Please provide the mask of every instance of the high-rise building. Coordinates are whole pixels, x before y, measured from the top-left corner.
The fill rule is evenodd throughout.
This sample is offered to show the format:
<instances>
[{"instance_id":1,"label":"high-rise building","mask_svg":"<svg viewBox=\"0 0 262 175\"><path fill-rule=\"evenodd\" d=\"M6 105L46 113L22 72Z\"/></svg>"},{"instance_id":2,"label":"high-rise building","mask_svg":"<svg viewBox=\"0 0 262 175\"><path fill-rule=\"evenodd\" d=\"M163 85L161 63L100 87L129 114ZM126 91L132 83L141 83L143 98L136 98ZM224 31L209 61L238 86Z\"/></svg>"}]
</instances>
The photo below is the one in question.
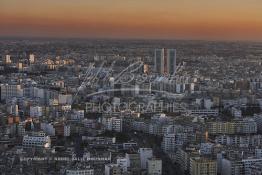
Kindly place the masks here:
<instances>
[{"instance_id":1,"label":"high-rise building","mask_svg":"<svg viewBox=\"0 0 262 175\"><path fill-rule=\"evenodd\" d=\"M30 64L34 63L35 62L35 58L34 54L30 54L29 56L29 60Z\"/></svg>"},{"instance_id":2,"label":"high-rise building","mask_svg":"<svg viewBox=\"0 0 262 175\"><path fill-rule=\"evenodd\" d=\"M0 85L1 93L1 100L6 100L13 97L21 97L23 95L23 91L21 85L2 84Z\"/></svg>"},{"instance_id":3,"label":"high-rise building","mask_svg":"<svg viewBox=\"0 0 262 175\"><path fill-rule=\"evenodd\" d=\"M148 64L144 64L143 67L143 73L148 74L149 72L149 65Z\"/></svg>"},{"instance_id":4,"label":"high-rise building","mask_svg":"<svg viewBox=\"0 0 262 175\"><path fill-rule=\"evenodd\" d=\"M140 157L141 167L142 169L146 169L146 167L148 159L152 158L153 157L153 153L152 148L140 148L139 151Z\"/></svg>"},{"instance_id":5,"label":"high-rise building","mask_svg":"<svg viewBox=\"0 0 262 175\"><path fill-rule=\"evenodd\" d=\"M176 137L176 135L174 134L166 134L163 139L162 146L162 150L163 148L164 152L168 153L166 152L174 152L176 147L176 141L175 143Z\"/></svg>"},{"instance_id":6,"label":"high-rise building","mask_svg":"<svg viewBox=\"0 0 262 175\"><path fill-rule=\"evenodd\" d=\"M7 64L11 64L12 63L11 56L10 55L6 55L5 58L4 63Z\"/></svg>"},{"instance_id":7,"label":"high-rise building","mask_svg":"<svg viewBox=\"0 0 262 175\"><path fill-rule=\"evenodd\" d=\"M170 74L174 74L176 70L176 50L174 49L168 49L162 48L164 49L156 49L155 52L155 58L154 62L155 66L155 72L166 75Z\"/></svg>"},{"instance_id":8,"label":"high-rise building","mask_svg":"<svg viewBox=\"0 0 262 175\"><path fill-rule=\"evenodd\" d=\"M17 67L19 71L22 71L23 69L23 63L17 63Z\"/></svg>"}]
</instances>

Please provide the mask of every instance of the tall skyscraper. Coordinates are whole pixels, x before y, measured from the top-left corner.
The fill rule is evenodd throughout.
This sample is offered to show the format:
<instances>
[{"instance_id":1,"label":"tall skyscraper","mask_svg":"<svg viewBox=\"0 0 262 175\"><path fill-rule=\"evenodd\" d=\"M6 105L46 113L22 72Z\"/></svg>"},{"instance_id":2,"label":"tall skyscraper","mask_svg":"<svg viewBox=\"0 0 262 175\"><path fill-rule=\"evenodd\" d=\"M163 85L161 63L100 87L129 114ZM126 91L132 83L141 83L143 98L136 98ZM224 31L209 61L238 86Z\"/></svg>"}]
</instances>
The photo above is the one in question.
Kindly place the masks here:
<instances>
[{"instance_id":1,"label":"tall skyscraper","mask_svg":"<svg viewBox=\"0 0 262 175\"><path fill-rule=\"evenodd\" d=\"M29 56L29 60L30 64L34 63L35 62L35 58L34 54L30 54Z\"/></svg>"},{"instance_id":2,"label":"tall skyscraper","mask_svg":"<svg viewBox=\"0 0 262 175\"><path fill-rule=\"evenodd\" d=\"M155 72L165 75L174 74L174 73L176 69L176 50L174 49L168 49L162 48L164 49L156 49L155 52L155 58L154 62L155 66Z\"/></svg>"},{"instance_id":3,"label":"tall skyscraper","mask_svg":"<svg viewBox=\"0 0 262 175\"><path fill-rule=\"evenodd\" d=\"M11 64L12 63L11 56L10 55L6 55L5 58L4 63L7 64Z\"/></svg>"}]
</instances>

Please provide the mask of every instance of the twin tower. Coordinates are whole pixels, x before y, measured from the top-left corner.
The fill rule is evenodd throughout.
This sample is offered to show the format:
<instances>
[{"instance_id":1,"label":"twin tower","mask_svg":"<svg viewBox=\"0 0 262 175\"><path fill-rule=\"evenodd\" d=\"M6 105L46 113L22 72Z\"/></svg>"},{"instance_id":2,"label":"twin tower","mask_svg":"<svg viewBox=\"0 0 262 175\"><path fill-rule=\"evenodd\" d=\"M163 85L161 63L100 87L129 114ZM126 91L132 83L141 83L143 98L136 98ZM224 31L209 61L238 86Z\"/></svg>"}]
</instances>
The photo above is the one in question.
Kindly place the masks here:
<instances>
[{"instance_id":1,"label":"twin tower","mask_svg":"<svg viewBox=\"0 0 262 175\"><path fill-rule=\"evenodd\" d=\"M175 73L176 69L176 50L174 49L168 49L162 48L164 49L156 49L155 51L154 64L154 68L155 72L164 75L173 75Z\"/></svg>"}]
</instances>

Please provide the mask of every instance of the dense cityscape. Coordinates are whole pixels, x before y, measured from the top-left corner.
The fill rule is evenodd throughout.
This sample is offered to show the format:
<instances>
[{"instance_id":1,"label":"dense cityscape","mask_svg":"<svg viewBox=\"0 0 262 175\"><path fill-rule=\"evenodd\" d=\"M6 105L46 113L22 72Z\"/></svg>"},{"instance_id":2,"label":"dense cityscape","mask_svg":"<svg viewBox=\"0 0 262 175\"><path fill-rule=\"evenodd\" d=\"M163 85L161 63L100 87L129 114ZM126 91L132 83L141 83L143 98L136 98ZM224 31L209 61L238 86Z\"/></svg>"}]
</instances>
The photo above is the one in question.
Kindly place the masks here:
<instances>
[{"instance_id":1,"label":"dense cityscape","mask_svg":"<svg viewBox=\"0 0 262 175\"><path fill-rule=\"evenodd\" d=\"M1 92L0 115L0 174L11 175L23 174L28 175L56 174L77 175L94 175L98 174L113 175L180 175L184 174L195 175L260 175L262 171L262 43L254 42L237 42L149 40L41 39L12 39L2 38L0 42L0 88Z\"/></svg>"}]
</instances>

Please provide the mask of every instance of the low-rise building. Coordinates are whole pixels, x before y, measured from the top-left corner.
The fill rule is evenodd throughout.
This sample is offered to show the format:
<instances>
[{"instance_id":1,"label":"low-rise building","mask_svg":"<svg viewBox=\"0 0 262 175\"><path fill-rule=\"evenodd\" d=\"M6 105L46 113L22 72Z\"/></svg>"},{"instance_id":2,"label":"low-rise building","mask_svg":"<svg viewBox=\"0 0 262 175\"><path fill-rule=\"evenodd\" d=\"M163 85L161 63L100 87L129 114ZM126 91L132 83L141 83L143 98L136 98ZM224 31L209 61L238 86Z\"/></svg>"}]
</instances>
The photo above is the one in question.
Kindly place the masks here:
<instances>
[{"instance_id":1,"label":"low-rise building","mask_svg":"<svg viewBox=\"0 0 262 175\"><path fill-rule=\"evenodd\" d=\"M149 160L148 158L147 165L147 169L148 175L162 175L162 160L160 159L154 158L150 158Z\"/></svg>"},{"instance_id":2,"label":"low-rise building","mask_svg":"<svg viewBox=\"0 0 262 175\"><path fill-rule=\"evenodd\" d=\"M27 135L23 137L23 141L22 143L23 147L33 147L46 148L50 148L51 146L51 140L49 136L29 136Z\"/></svg>"}]
</instances>

